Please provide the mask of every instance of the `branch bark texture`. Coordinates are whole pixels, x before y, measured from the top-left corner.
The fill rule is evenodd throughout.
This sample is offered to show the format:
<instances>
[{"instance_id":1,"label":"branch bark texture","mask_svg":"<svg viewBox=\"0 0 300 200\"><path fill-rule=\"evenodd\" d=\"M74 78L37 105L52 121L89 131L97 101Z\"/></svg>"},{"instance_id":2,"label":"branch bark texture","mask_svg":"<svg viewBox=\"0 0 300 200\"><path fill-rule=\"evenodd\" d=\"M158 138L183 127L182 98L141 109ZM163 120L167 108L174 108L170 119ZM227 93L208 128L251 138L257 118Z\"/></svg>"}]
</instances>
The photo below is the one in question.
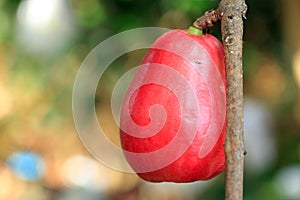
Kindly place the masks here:
<instances>
[{"instance_id":1,"label":"branch bark texture","mask_svg":"<svg viewBox=\"0 0 300 200\"><path fill-rule=\"evenodd\" d=\"M226 173L225 200L243 200L243 182L244 158L243 122L243 81L242 58L243 34L243 17L244 19L247 8L244 0L222 0L219 4L218 10L221 17L221 27L223 44L225 53L226 67L226 73L227 87L226 91L227 99L226 111L227 119L227 128L225 145L226 163Z\"/></svg>"}]
</instances>

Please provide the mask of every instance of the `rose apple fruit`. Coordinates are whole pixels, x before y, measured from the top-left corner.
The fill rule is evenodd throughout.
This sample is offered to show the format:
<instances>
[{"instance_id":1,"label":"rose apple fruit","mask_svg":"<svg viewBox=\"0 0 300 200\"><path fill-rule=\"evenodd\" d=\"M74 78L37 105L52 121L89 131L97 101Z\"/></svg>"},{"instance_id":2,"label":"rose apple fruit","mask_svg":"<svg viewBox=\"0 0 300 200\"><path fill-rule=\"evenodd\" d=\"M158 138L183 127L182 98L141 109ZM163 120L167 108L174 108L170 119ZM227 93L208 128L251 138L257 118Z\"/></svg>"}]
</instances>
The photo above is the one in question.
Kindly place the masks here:
<instances>
[{"instance_id":1,"label":"rose apple fruit","mask_svg":"<svg viewBox=\"0 0 300 200\"><path fill-rule=\"evenodd\" d=\"M209 179L221 173L225 168L224 142L225 138L225 111L226 107L224 54L222 45L212 34L198 35L192 34L186 30L171 30L156 40L146 54L133 79L124 98L121 110L120 123L120 130L121 144L126 158L131 167L142 179L153 182L189 182Z\"/></svg>"}]
</instances>

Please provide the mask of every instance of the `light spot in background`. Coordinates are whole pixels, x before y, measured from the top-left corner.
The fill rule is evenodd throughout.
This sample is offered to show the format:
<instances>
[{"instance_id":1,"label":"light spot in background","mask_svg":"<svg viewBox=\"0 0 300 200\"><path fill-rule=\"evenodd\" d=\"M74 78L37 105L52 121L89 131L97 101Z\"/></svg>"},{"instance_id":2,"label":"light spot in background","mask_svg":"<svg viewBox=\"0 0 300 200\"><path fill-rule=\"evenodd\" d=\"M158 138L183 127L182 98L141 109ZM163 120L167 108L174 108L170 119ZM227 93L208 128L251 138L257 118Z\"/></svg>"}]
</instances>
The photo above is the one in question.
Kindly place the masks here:
<instances>
[{"instance_id":1,"label":"light spot in background","mask_svg":"<svg viewBox=\"0 0 300 200\"><path fill-rule=\"evenodd\" d=\"M272 132L272 118L271 114L264 105L256 100L246 98L244 104L244 124L245 150L248 152L245 160L246 170L253 173L262 173L272 166L276 160L277 155L276 152L276 148L275 139Z\"/></svg>"},{"instance_id":2,"label":"light spot in background","mask_svg":"<svg viewBox=\"0 0 300 200\"><path fill-rule=\"evenodd\" d=\"M296 200L300 199L300 165L293 165L281 169L277 174L275 177L275 181L274 182L277 190L282 193L285 197L291 200Z\"/></svg>"},{"instance_id":3,"label":"light spot in background","mask_svg":"<svg viewBox=\"0 0 300 200\"><path fill-rule=\"evenodd\" d=\"M107 178L105 173L101 173L100 164L94 160L90 158L83 155L74 155L70 157L63 163L61 170L61 175L63 178L65 183L70 186L81 187L90 190L101 190L103 191L107 189Z\"/></svg>"},{"instance_id":4,"label":"light spot in background","mask_svg":"<svg viewBox=\"0 0 300 200\"><path fill-rule=\"evenodd\" d=\"M294 75L296 79L299 89L300 87L300 51L299 49L297 53L296 51L293 61L293 65Z\"/></svg>"},{"instance_id":5,"label":"light spot in background","mask_svg":"<svg viewBox=\"0 0 300 200\"><path fill-rule=\"evenodd\" d=\"M281 102L287 89L287 78L285 73L280 67L278 62L273 58L265 58L259 65L259 66L253 75L251 81L250 85L252 95L261 99L263 99L270 104L275 104Z\"/></svg>"},{"instance_id":6,"label":"light spot in background","mask_svg":"<svg viewBox=\"0 0 300 200\"><path fill-rule=\"evenodd\" d=\"M28 27L35 28L38 30L43 31L46 27L51 28L48 26L52 21L59 8L59 2L55 0L50 1L33 0L28 0L23 2L23 5L21 5L18 14L18 20L26 22Z\"/></svg>"},{"instance_id":7,"label":"light spot in background","mask_svg":"<svg viewBox=\"0 0 300 200\"><path fill-rule=\"evenodd\" d=\"M73 20L73 16L69 5L66 0L25 0L20 2L17 12L17 21L15 33L17 42L27 51L37 56L49 56L57 53L67 46L72 42L76 35L78 31Z\"/></svg>"},{"instance_id":8,"label":"light spot in background","mask_svg":"<svg viewBox=\"0 0 300 200\"><path fill-rule=\"evenodd\" d=\"M11 194L14 189L14 183L13 176L13 172L5 165L3 165L3 167L1 162L0 173L0 186L1 184L0 191L0 199L3 199Z\"/></svg>"},{"instance_id":9,"label":"light spot in background","mask_svg":"<svg viewBox=\"0 0 300 200\"><path fill-rule=\"evenodd\" d=\"M45 170L45 165L43 159L38 155L32 152L27 152L23 151L25 152L19 152L15 153L8 157L7 162L8 165L17 177L26 181L35 181L40 179L44 176Z\"/></svg>"}]
</instances>

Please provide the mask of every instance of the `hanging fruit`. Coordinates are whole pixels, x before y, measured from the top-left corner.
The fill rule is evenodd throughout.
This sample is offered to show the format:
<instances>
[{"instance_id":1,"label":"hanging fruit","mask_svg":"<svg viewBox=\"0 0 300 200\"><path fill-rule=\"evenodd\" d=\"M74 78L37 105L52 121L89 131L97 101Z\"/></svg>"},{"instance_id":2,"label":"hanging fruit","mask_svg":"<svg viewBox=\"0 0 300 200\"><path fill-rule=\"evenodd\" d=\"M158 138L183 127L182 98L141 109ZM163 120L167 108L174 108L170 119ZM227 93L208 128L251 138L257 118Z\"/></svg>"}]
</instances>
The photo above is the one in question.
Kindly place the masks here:
<instances>
[{"instance_id":1,"label":"hanging fruit","mask_svg":"<svg viewBox=\"0 0 300 200\"><path fill-rule=\"evenodd\" d=\"M225 156L224 152L226 103L225 90L225 73L224 54L222 44L211 34L202 35L201 31L191 28L187 30L171 30L157 39L148 51L134 77L125 96L121 110L120 133L122 147L126 158L133 169L142 179L153 182L189 182L210 179L225 170Z\"/></svg>"}]
</instances>

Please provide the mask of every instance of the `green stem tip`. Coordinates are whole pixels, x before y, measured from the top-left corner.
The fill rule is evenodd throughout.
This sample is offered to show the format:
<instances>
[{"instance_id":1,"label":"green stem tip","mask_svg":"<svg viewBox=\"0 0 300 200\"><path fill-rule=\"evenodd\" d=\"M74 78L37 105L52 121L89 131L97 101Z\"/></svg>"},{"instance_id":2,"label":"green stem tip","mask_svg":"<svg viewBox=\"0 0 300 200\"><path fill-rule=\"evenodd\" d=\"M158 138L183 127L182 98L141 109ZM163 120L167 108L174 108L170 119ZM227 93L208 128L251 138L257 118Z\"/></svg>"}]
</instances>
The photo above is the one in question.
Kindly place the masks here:
<instances>
[{"instance_id":1,"label":"green stem tip","mask_svg":"<svg viewBox=\"0 0 300 200\"><path fill-rule=\"evenodd\" d=\"M190 26L188 30L188 33L193 35L202 36L203 34L202 30L196 28L192 26Z\"/></svg>"}]
</instances>

